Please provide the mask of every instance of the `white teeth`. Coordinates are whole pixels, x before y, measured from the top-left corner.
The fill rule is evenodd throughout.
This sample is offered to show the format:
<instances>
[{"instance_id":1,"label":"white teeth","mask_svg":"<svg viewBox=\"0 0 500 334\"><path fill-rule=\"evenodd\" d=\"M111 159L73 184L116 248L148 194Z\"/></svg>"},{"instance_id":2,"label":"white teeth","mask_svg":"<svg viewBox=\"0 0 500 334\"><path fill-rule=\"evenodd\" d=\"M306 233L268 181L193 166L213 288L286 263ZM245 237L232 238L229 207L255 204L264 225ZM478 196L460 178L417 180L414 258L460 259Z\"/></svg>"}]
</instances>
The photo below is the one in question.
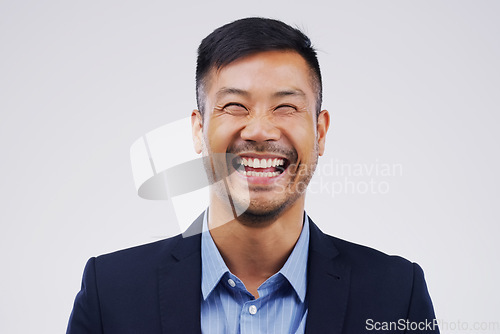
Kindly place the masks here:
<instances>
[{"instance_id":1,"label":"white teeth","mask_svg":"<svg viewBox=\"0 0 500 334\"><path fill-rule=\"evenodd\" d=\"M284 165L284 159L275 158L273 159L267 159L247 158L243 158L240 160L238 160L239 163L249 167L256 168L264 168L275 167Z\"/></svg>"},{"instance_id":2,"label":"white teeth","mask_svg":"<svg viewBox=\"0 0 500 334\"><path fill-rule=\"evenodd\" d=\"M257 177L274 177L279 175L281 173L277 172L263 172L247 171L243 171L242 174L246 176Z\"/></svg>"}]
</instances>

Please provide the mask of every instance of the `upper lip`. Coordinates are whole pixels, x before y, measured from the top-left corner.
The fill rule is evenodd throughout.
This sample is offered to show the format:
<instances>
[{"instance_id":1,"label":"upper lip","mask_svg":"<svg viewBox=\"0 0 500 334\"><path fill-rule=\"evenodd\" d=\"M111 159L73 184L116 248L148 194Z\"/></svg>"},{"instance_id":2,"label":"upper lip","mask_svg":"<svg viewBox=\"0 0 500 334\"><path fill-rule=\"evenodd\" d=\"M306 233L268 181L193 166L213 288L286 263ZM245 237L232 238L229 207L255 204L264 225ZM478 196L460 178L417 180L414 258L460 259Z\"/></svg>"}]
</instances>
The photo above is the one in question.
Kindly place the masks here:
<instances>
[{"instance_id":1,"label":"upper lip","mask_svg":"<svg viewBox=\"0 0 500 334\"><path fill-rule=\"evenodd\" d=\"M273 159L276 158L285 159L289 160L287 158L281 155L274 154L270 153L265 153L245 152L240 152L236 154L236 155L240 157L247 157L261 159L269 159L269 158Z\"/></svg>"}]
</instances>

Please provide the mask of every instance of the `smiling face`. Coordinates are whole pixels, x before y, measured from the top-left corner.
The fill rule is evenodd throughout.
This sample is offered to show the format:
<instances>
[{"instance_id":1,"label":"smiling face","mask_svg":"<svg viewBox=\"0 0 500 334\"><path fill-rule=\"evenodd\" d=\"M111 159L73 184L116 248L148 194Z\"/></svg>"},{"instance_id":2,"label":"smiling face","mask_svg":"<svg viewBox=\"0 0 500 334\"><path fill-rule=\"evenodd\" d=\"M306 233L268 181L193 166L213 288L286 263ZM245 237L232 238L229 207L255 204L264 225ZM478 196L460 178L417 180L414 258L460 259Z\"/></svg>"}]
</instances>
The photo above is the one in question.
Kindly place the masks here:
<instances>
[{"instance_id":1,"label":"smiling face","mask_svg":"<svg viewBox=\"0 0 500 334\"><path fill-rule=\"evenodd\" d=\"M311 178L317 163L318 156L323 154L326 134L329 123L328 111L324 110L316 118L316 101L317 95L314 78L306 62L298 53L290 51L268 51L251 55L237 60L217 71L213 70L208 76L204 89L205 101L205 114L203 118L197 110L192 113L193 135L196 151L206 156L215 153L226 153L226 159L215 164L225 169L222 173L230 174L226 179L225 185L211 186L211 203L224 200L227 188L232 202L235 206L248 207L240 218L250 220L267 219L278 216L285 210L298 203L302 205L305 194L305 189ZM208 167L207 173L212 173Z\"/></svg>"}]
</instances>

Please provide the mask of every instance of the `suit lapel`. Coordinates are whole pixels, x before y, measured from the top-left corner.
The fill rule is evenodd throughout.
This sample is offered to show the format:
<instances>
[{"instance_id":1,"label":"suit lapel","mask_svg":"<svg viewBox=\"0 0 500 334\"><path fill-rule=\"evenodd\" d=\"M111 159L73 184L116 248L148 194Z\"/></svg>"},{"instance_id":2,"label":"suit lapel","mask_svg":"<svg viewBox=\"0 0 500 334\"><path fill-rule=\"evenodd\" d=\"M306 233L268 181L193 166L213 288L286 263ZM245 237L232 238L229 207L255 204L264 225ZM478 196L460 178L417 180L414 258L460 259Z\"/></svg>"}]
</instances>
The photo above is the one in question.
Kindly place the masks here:
<instances>
[{"instance_id":1,"label":"suit lapel","mask_svg":"<svg viewBox=\"0 0 500 334\"><path fill-rule=\"evenodd\" d=\"M347 304L350 282L350 266L344 263L340 260L339 253L332 240L320 231L318 227L310 219L310 240L308 266L308 283L307 290L308 312L306 324L306 334L324 333L341 334L347 306Z\"/></svg>"},{"instance_id":2,"label":"suit lapel","mask_svg":"<svg viewBox=\"0 0 500 334\"><path fill-rule=\"evenodd\" d=\"M200 315L201 281L201 238L200 233L194 233L192 228L201 232L203 214L190 227L191 232L189 237L178 236L179 240L174 247L165 264L159 268L159 295L162 330L163 333L201 333Z\"/></svg>"}]
</instances>

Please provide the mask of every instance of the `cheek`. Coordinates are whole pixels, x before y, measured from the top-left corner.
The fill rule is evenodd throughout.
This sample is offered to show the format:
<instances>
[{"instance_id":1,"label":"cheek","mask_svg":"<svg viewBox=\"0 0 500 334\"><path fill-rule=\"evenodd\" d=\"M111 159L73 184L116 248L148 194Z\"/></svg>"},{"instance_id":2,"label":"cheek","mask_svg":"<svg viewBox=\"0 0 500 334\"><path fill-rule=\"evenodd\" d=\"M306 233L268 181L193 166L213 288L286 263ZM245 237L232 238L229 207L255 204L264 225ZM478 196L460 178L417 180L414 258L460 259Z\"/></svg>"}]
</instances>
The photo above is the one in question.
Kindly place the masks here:
<instances>
[{"instance_id":1,"label":"cheek","mask_svg":"<svg viewBox=\"0 0 500 334\"><path fill-rule=\"evenodd\" d=\"M237 133L238 131L238 126L234 122L230 122L226 120L217 119L213 119L207 124L206 135L209 147L212 152L219 153L224 153Z\"/></svg>"},{"instance_id":2,"label":"cheek","mask_svg":"<svg viewBox=\"0 0 500 334\"><path fill-rule=\"evenodd\" d=\"M303 160L307 158L314 149L315 146L316 136L314 125L314 121L310 119L306 118L300 118L296 119L289 119L280 121L282 133L290 140L294 148L296 149L299 156L299 160Z\"/></svg>"}]
</instances>

